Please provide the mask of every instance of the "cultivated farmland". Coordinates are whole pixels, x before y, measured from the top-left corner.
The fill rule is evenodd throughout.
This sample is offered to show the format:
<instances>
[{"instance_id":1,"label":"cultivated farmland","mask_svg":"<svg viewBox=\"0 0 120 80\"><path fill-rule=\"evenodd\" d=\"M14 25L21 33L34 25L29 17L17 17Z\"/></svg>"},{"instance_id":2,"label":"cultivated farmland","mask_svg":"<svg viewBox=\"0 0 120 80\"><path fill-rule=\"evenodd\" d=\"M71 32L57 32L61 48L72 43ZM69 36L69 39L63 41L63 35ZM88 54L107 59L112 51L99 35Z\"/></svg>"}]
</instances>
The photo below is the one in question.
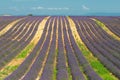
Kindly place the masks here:
<instances>
[{"instance_id":1,"label":"cultivated farmland","mask_svg":"<svg viewBox=\"0 0 120 80\"><path fill-rule=\"evenodd\" d=\"M119 80L120 78L120 27L119 22L120 24L120 17L98 17L72 16L67 17L63 16L30 16L24 17L26 16L20 17L2 17L1 15L0 20L0 80Z\"/></svg>"}]
</instances>

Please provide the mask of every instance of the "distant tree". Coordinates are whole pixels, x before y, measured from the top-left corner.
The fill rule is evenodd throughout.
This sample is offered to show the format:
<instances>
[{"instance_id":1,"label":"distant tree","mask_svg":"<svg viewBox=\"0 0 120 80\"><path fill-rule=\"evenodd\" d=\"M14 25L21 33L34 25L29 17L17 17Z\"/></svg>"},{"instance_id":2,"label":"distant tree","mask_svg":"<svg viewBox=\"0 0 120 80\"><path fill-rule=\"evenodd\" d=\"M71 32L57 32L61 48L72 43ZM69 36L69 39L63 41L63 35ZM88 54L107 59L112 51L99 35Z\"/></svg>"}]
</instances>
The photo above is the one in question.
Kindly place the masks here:
<instances>
[{"instance_id":1,"label":"distant tree","mask_svg":"<svg viewBox=\"0 0 120 80\"><path fill-rule=\"evenodd\" d=\"M32 14L28 14L28 16L34 16Z\"/></svg>"}]
</instances>

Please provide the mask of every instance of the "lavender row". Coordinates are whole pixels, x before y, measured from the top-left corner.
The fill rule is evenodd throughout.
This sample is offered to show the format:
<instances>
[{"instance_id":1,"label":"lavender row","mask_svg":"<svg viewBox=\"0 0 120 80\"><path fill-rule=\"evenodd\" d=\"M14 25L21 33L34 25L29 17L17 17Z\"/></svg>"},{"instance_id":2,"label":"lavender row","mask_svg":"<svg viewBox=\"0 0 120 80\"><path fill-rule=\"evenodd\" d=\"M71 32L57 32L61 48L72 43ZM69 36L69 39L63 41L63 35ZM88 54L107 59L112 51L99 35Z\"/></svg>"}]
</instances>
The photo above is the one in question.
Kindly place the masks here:
<instances>
[{"instance_id":1,"label":"lavender row","mask_svg":"<svg viewBox=\"0 0 120 80\"><path fill-rule=\"evenodd\" d=\"M13 71L12 75L11 73L7 78L4 79L7 80L12 80L10 79L16 80L20 79L28 70L31 65L34 61L34 60L36 57L38 52L41 47L44 40L45 40L46 32L48 25L48 23L50 19L46 22L46 24L42 34L41 38L38 43L33 50L24 61L17 69L18 70Z\"/></svg>"},{"instance_id":2,"label":"lavender row","mask_svg":"<svg viewBox=\"0 0 120 80\"><path fill-rule=\"evenodd\" d=\"M26 30L28 29L28 27L25 27L25 25L22 26L20 26L21 28L20 28L21 30L19 30L17 32L14 32L12 34L16 34L16 36L15 35L11 36L8 34L8 38L6 36L5 41L3 37L3 41L6 42L0 45L3 45L3 46L1 46L1 48L0 48L2 51L1 51L1 57L4 57L5 53L7 54L5 51L11 51L11 49L9 50L9 48L11 48L12 45L14 45L14 43L17 43L18 41L15 40L11 40L14 39L14 37L16 37L18 34L19 36L17 37L17 39L21 38L22 36L24 36L25 33L26 33ZM24 27L26 28L24 29ZM3 44L5 44L4 46ZM11 37L9 38L9 37ZM3 50L4 49L4 51ZM26 23L27 24L27 23ZM30 24L29 25L30 25ZM19 27L19 26L18 26ZM20 34L20 35L19 34ZM16 46L15 46L16 47ZM2 54L3 53L3 54ZM2 56L3 55L3 56Z\"/></svg>"},{"instance_id":3,"label":"lavender row","mask_svg":"<svg viewBox=\"0 0 120 80\"><path fill-rule=\"evenodd\" d=\"M120 28L119 23L120 21L116 19L118 18L116 17L112 18L108 17L103 18L105 17L97 17L95 18L103 22L107 27L108 28L114 33L118 36L120 37L120 30L119 32Z\"/></svg>"},{"instance_id":4,"label":"lavender row","mask_svg":"<svg viewBox=\"0 0 120 80\"><path fill-rule=\"evenodd\" d=\"M98 75L92 68L89 64L80 50L76 43L71 31L69 22L67 20L68 30L68 31L70 38L71 43L74 50L74 52L79 62L79 63L83 68L84 73L87 75L89 80L101 80L103 79L98 76Z\"/></svg>"},{"instance_id":5,"label":"lavender row","mask_svg":"<svg viewBox=\"0 0 120 80\"><path fill-rule=\"evenodd\" d=\"M16 20L21 18L23 17L0 17L0 31L6 27L7 25Z\"/></svg>"},{"instance_id":6,"label":"lavender row","mask_svg":"<svg viewBox=\"0 0 120 80\"><path fill-rule=\"evenodd\" d=\"M4 58L5 57L5 54L8 54L8 53L6 53L8 48L11 46L11 44L13 45L12 43L14 43L14 42L19 42L15 40L10 40L8 38L11 38L11 37L14 38L15 36L10 36L10 34L6 34L6 36L8 36L8 38L7 37L4 37L1 39L1 41L4 41L0 44L4 46L1 46L1 48L0 49L1 51L0 52L2 53L0 54L1 58ZM22 29L24 26L21 26ZM4 39L6 39L4 40ZM11 30L10 30L11 31ZM19 31L18 31L19 32ZM4 44L4 45L3 44ZM5 48L5 49L4 48ZM4 50L3 50L4 49Z\"/></svg>"},{"instance_id":7,"label":"lavender row","mask_svg":"<svg viewBox=\"0 0 120 80\"><path fill-rule=\"evenodd\" d=\"M109 51L110 55L112 55L118 59L120 60L120 53L119 55L120 51L119 47L115 46L114 45L116 43L112 42L109 42L107 38L104 37L105 33L104 36L101 31L100 33L98 28L97 30L97 27L94 23L93 25L91 21L91 23L92 25L90 29L92 29L92 33L93 32L95 33L92 35L96 35L96 37L97 41L96 39L97 43L98 43L102 45L103 45L102 48L103 46L105 50ZM90 24L89 22L88 25ZM113 43L114 43L114 44L111 44ZM103 44L101 44L101 43L102 43Z\"/></svg>"},{"instance_id":8,"label":"lavender row","mask_svg":"<svg viewBox=\"0 0 120 80\"><path fill-rule=\"evenodd\" d=\"M18 42L13 43L13 47L10 48L10 47L8 49L12 51L8 53L8 55L6 55L4 58L1 58L1 60L0 63L1 65L5 65L7 63L12 60L11 59L13 59L18 53L20 53L20 51L22 51L30 42L34 36L36 32L36 30L38 28L38 23L37 26L35 26L35 28L32 25L28 32L25 34L25 36L23 36L23 38ZM31 33L31 31L34 31ZM24 33L22 35L24 35ZM18 45L19 43L20 45ZM13 48L14 50L12 50ZM32 34L30 35L30 34ZM34 25L34 24L33 24ZM26 39L27 39L27 40ZM25 40L26 40L26 41Z\"/></svg>"},{"instance_id":9,"label":"lavender row","mask_svg":"<svg viewBox=\"0 0 120 80\"><path fill-rule=\"evenodd\" d=\"M119 69L115 66L113 65L115 64L111 63L108 59L105 59L107 58L103 56L99 50L98 51L94 45L93 47L93 43L95 42L89 40L89 38L85 37L88 35L85 35L83 30L82 30L81 26L78 25L78 23L76 23L76 27L78 31L79 35L89 49L90 49L94 56L96 56L104 65L106 67L115 75L119 78L120 77L120 73Z\"/></svg>"},{"instance_id":10,"label":"lavender row","mask_svg":"<svg viewBox=\"0 0 120 80\"><path fill-rule=\"evenodd\" d=\"M66 80L68 80L68 75L66 63L66 58L64 50L64 46L63 43L64 45L62 36L63 34L62 27L61 18L63 17L60 17L59 20L58 25L59 23L58 28L58 50L57 63L57 80L63 80L61 79Z\"/></svg>"},{"instance_id":11,"label":"lavender row","mask_svg":"<svg viewBox=\"0 0 120 80\"><path fill-rule=\"evenodd\" d=\"M53 80L53 75L55 74L54 71L54 67L56 67L54 64L55 59L56 55L56 37L57 33L56 35L57 27L57 17L56 17L54 22L54 26L52 39L49 51L48 52L47 60L46 61L43 71L41 75L40 80Z\"/></svg>"},{"instance_id":12,"label":"lavender row","mask_svg":"<svg viewBox=\"0 0 120 80\"><path fill-rule=\"evenodd\" d=\"M38 52L38 56L36 58L34 62L29 70L23 78L23 80L31 80L29 79L34 80L37 78L37 77L42 67L43 62L45 58L46 54L50 44L51 35L52 31L52 25L53 21L52 23L53 18L52 18L50 23L50 27L48 31L48 34L44 43L41 51ZM31 77L31 75L32 75L32 76Z\"/></svg>"},{"instance_id":13,"label":"lavender row","mask_svg":"<svg viewBox=\"0 0 120 80\"><path fill-rule=\"evenodd\" d=\"M64 39L66 51L67 53L66 52L68 60L68 65L70 66L72 77L73 80L85 80L85 78L80 70L78 62L75 56L72 48L70 44L68 35L67 34L67 29L66 31L67 25L66 27L65 22L64 18L62 19L63 23L63 27Z\"/></svg>"},{"instance_id":14,"label":"lavender row","mask_svg":"<svg viewBox=\"0 0 120 80\"><path fill-rule=\"evenodd\" d=\"M98 26L97 29L97 30L101 32L100 34L102 34L105 39L107 39L108 42L112 44L112 45L117 47L120 48L119 44L120 46L120 42L116 40L107 33L105 32L107 31L105 31L94 22L93 21L91 22L90 19L86 17L85 19L82 19L82 17L78 18L80 17L76 18L73 18L79 21L81 20L84 21L85 20L90 21L90 23L93 23L93 24Z\"/></svg>"},{"instance_id":15,"label":"lavender row","mask_svg":"<svg viewBox=\"0 0 120 80\"><path fill-rule=\"evenodd\" d=\"M91 41L94 42L93 44L101 53L103 56L105 56L107 59L110 60L111 62L114 63L118 68L120 68L120 66L118 64L120 64L119 59L116 58L113 55L111 55L112 54L111 49L109 49L109 46L107 46L104 44L98 42L98 38L93 35L96 35L97 36L97 34L92 34L92 32L91 33L88 27L88 30L86 29L88 26L86 26L85 24L83 24L85 26L83 27L84 32L86 36ZM80 23L82 24L83 22ZM82 27L82 25L81 26ZM86 30L87 30L87 31ZM115 52L115 51L114 52Z\"/></svg>"}]
</instances>

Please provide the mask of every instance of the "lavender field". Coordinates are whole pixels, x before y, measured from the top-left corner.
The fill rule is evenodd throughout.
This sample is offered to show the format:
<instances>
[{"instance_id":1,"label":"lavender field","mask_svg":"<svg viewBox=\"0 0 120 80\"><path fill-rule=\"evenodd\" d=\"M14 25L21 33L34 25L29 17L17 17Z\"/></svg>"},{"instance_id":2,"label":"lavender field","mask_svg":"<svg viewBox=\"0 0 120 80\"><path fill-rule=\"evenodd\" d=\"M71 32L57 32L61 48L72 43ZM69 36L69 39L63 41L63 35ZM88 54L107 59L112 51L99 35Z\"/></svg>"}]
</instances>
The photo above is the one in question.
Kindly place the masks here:
<instances>
[{"instance_id":1,"label":"lavender field","mask_svg":"<svg viewBox=\"0 0 120 80\"><path fill-rule=\"evenodd\" d=\"M18 16L17 17L13 16L0 16L0 80L120 80L120 17L106 17L100 16L102 17L90 16L20 16L22 17Z\"/></svg>"}]
</instances>

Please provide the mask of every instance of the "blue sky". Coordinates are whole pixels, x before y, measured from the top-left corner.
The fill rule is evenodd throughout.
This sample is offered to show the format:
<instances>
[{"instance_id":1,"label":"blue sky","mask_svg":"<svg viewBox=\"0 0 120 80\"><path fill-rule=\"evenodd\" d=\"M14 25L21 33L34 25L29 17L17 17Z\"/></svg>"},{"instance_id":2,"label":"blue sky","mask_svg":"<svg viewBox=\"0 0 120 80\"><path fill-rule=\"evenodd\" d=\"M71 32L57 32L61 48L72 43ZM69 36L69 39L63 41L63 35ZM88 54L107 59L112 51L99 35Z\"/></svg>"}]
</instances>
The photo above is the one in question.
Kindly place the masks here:
<instances>
[{"instance_id":1,"label":"blue sky","mask_svg":"<svg viewBox=\"0 0 120 80\"><path fill-rule=\"evenodd\" d=\"M19 15L26 15L32 13L30 14L39 15L81 15L93 13L120 13L120 0L1 0L0 3L0 14L4 14Z\"/></svg>"}]
</instances>

